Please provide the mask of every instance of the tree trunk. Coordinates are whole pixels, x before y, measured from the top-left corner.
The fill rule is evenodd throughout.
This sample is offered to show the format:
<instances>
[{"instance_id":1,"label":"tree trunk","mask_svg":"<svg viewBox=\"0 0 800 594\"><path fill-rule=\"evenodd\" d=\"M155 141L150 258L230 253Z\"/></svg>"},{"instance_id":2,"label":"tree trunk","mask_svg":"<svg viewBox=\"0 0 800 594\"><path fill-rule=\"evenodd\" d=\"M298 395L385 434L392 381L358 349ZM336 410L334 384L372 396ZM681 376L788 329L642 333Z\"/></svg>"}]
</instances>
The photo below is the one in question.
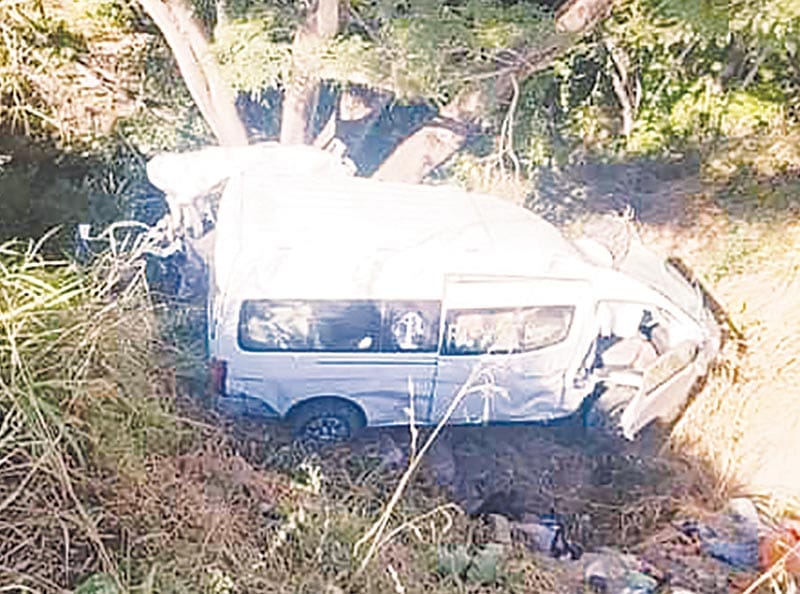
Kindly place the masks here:
<instances>
[{"instance_id":1,"label":"tree trunk","mask_svg":"<svg viewBox=\"0 0 800 594\"><path fill-rule=\"evenodd\" d=\"M395 150L380 166L372 177L386 181L400 181L418 183L432 170L449 159L463 145L471 131L476 129L477 121L492 103L508 103L514 88L513 82L521 83L524 79L548 67L554 58L570 46L571 35L585 32L609 14L613 0L568 0L557 10L555 27L558 32L540 47L522 51L513 66L498 69L492 90L482 92L471 88L461 92L452 102L441 109L438 117L399 144Z\"/></svg>"},{"instance_id":2,"label":"tree trunk","mask_svg":"<svg viewBox=\"0 0 800 594\"><path fill-rule=\"evenodd\" d=\"M171 49L183 78L203 117L210 127L220 145L227 146L244 145L248 143L247 132L236 110L234 93L224 81L210 49L210 45L199 19L195 16L189 3L185 0L139 0L142 7L152 19L163 35Z\"/></svg>"},{"instance_id":3,"label":"tree trunk","mask_svg":"<svg viewBox=\"0 0 800 594\"><path fill-rule=\"evenodd\" d=\"M317 0L309 10L305 23L298 29L293 44L293 63L291 80L287 81L283 99L280 142L286 144L309 144L313 138L313 116L316 110L319 94L319 81L313 74L315 67L313 61L316 54L315 50L335 36L339 28L339 0Z\"/></svg>"}]
</instances>

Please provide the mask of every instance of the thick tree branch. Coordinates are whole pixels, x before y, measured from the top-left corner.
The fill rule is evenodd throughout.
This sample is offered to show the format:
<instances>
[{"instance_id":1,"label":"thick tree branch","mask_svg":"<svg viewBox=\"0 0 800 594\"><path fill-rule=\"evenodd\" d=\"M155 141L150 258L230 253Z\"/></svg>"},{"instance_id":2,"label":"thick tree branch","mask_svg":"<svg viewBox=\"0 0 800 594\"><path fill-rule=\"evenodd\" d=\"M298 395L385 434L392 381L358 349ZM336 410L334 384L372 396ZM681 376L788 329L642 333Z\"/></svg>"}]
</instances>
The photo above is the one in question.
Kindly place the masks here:
<instances>
[{"instance_id":1,"label":"thick tree branch","mask_svg":"<svg viewBox=\"0 0 800 594\"><path fill-rule=\"evenodd\" d=\"M450 103L440 110L440 116L403 141L378 169L372 177L387 181L419 182L433 169L448 160L463 145L471 131L476 129L478 120L492 103L507 103L512 98L514 82L520 83L532 75L548 67L554 59L569 47L575 34L585 32L610 13L613 0L567 0L556 12L555 32L549 40L537 47L523 51L516 61L505 63L493 73L495 80L489 89L468 88L463 91Z\"/></svg>"},{"instance_id":2,"label":"thick tree branch","mask_svg":"<svg viewBox=\"0 0 800 594\"><path fill-rule=\"evenodd\" d=\"M222 78L202 25L186 0L138 0L141 5L159 29L170 47L186 84L203 117L212 130L220 145L243 145L248 143L246 130L236 110L234 94Z\"/></svg>"},{"instance_id":3,"label":"thick tree branch","mask_svg":"<svg viewBox=\"0 0 800 594\"><path fill-rule=\"evenodd\" d=\"M556 29L560 31L580 34L590 30L597 24L609 16L613 6L614 0L566 0L556 11Z\"/></svg>"},{"instance_id":4,"label":"thick tree branch","mask_svg":"<svg viewBox=\"0 0 800 594\"><path fill-rule=\"evenodd\" d=\"M611 72L612 87L620 105L623 125L623 135L627 138L632 134L639 102L639 90L638 79L634 78L633 83L630 78L630 61L626 53L609 39L605 39L604 43L614 67Z\"/></svg>"},{"instance_id":5,"label":"thick tree branch","mask_svg":"<svg viewBox=\"0 0 800 594\"><path fill-rule=\"evenodd\" d=\"M312 119L318 101L319 81L312 74L315 69L313 61L318 48L337 34L340 20L339 0L316 0L309 10L304 24L300 26L295 36L292 52L293 58L292 79L287 82L283 100L280 142L287 144L306 144L312 142Z\"/></svg>"},{"instance_id":6,"label":"thick tree branch","mask_svg":"<svg viewBox=\"0 0 800 594\"><path fill-rule=\"evenodd\" d=\"M438 117L402 142L377 170L373 177L386 181L419 182L433 169L449 159L463 144L471 133L477 130L479 119L492 104L509 103L514 91L514 84L548 67L556 56L567 47L568 37L561 34L554 34L549 43L522 53L513 66L506 66L498 71L493 85L487 87L468 87L440 110Z\"/></svg>"}]
</instances>

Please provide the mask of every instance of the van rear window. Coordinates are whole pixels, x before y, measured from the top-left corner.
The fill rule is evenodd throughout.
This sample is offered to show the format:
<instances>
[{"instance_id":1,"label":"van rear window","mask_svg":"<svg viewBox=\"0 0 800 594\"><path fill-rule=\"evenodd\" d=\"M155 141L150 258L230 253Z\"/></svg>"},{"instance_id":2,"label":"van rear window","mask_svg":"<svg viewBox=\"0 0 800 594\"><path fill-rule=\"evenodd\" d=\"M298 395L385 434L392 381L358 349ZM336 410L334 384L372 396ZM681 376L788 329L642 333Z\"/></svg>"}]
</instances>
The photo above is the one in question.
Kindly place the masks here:
<instances>
[{"instance_id":1,"label":"van rear window","mask_svg":"<svg viewBox=\"0 0 800 594\"><path fill-rule=\"evenodd\" d=\"M255 300L242 303L239 320L239 343L242 349L252 351L338 352L436 352L438 344L440 303L435 301L312 300Z\"/></svg>"},{"instance_id":2,"label":"van rear window","mask_svg":"<svg viewBox=\"0 0 800 594\"><path fill-rule=\"evenodd\" d=\"M447 314L444 342L442 352L446 355L466 355L503 354L528 352L551 346L565 340L569 333L574 313L574 306L540 306L527 308L503 308L450 310Z\"/></svg>"}]
</instances>

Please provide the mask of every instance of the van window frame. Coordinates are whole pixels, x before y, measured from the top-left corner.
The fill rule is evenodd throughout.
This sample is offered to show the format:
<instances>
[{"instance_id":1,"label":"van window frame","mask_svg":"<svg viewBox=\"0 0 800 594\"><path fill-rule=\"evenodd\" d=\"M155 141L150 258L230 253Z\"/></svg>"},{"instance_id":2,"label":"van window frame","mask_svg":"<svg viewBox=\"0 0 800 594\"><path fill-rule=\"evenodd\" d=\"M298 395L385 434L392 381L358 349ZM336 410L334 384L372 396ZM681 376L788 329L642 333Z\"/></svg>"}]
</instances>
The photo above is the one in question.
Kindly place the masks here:
<instances>
[{"instance_id":1,"label":"van window frame","mask_svg":"<svg viewBox=\"0 0 800 594\"><path fill-rule=\"evenodd\" d=\"M506 307L456 308L447 310L444 317L442 339L439 352L441 356L454 357L497 355L515 355L540 351L562 344L570 338L577 313L577 306L570 304L553 304L549 305L537 305ZM450 331L453 319L461 315L477 314L490 315L501 315L505 313L515 313L515 324L518 336L516 341L519 346L523 343L523 330L522 319L526 311L532 311L537 309L556 309L569 311L569 320L558 339L530 348L522 348L490 350L471 350L464 352L456 352L448 348Z\"/></svg>"},{"instance_id":2,"label":"van window frame","mask_svg":"<svg viewBox=\"0 0 800 594\"><path fill-rule=\"evenodd\" d=\"M237 344L240 350L249 353L282 353L305 354L341 353L354 354L408 354L419 353L436 354L439 350L441 335L441 322L442 302L438 300L422 299L418 300L404 299L250 299L240 302L237 326ZM325 306L335 304L342 307L357 306L373 306L378 314L374 333L370 334L369 327L365 328L364 338L371 336L375 341L367 348L314 348L310 343L313 338L311 334L306 338L306 346L283 348L266 345L259 346L258 341L247 336L246 325L250 319L249 308L262 303L266 306L311 307L312 318L318 318L315 314ZM429 316L428 322L434 327L428 329L428 338L422 348L398 348L393 332L391 314L405 305L410 313L419 312L424 321L425 315Z\"/></svg>"}]
</instances>

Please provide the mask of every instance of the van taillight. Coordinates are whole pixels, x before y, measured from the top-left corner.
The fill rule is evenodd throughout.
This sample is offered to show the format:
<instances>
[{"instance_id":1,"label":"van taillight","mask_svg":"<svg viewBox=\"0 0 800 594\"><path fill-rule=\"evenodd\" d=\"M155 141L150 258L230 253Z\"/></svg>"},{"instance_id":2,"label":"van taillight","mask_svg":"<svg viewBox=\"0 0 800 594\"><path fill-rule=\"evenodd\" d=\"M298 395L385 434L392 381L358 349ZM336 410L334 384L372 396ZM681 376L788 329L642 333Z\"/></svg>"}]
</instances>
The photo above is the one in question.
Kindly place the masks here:
<instances>
[{"instance_id":1,"label":"van taillight","mask_svg":"<svg viewBox=\"0 0 800 594\"><path fill-rule=\"evenodd\" d=\"M227 373L227 362L219 359L212 359L210 362L210 385L213 395L225 396L225 385Z\"/></svg>"}]
</instances>

